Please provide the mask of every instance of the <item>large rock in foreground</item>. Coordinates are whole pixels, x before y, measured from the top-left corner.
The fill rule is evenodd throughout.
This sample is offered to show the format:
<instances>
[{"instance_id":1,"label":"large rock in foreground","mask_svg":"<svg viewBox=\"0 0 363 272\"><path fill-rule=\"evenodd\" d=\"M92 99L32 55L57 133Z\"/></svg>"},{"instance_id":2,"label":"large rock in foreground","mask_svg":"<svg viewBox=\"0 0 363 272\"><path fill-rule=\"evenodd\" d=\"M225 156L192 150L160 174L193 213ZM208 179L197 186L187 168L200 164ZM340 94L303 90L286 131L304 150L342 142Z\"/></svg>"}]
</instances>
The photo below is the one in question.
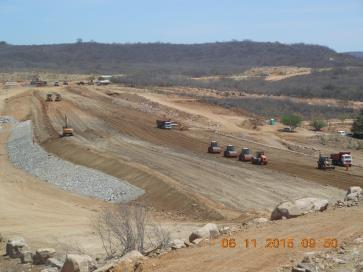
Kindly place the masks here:
<instances>
[{"instance_id":1,"label":"large rock in foreground","mask_svg":"<svg viewBox=\"0 0 363 272\"><path fill-rule=\"evenodd\" d=\"M353 187L349 187L349 188L346 195L345 200L346 201L360 201L358 200L363 199L363 189L361 187L357 186L351 186Z\"/></svg>"},{"instance_id":2,"label":"large rock in foreground","mask_svg":"<svg viewBox=\"0 0 363 272\"><path fill-rule=\"evenodd\" d=\"M113 260L109 262L103 266L92 272L111 272L136 271L136 267L142 268L142 261L148 259L139 252L140 251L134 250L130 252L129 252L123 256L123 257L118 260Z\"/></svg>"},{"instance_id":3,"label":"large rock in foreground","mask_svg":"<svg viewBox=\"0 0 363 272\"><path fill-rule=\"evenodd\" d=\"M8 240L6 246L6 255L10 257L11 258L21 258L23 254L24 250L25 252L27 248L28 247L23 237L15 237Z\"/></svg>"},{"instance_id":4,"label":"large rock in foreground","mask_svg":"<svg viewBox=\"0 0 363 272\"><path fill-rule=\"evenodd\" d=\"M92 271L96 269L96 265L94 261L91 257L87 255L69 254L68 254L61 270L61 272L88 272Z\"/></svg>"},{"instance_id":5,"label":"large rock in foreground","mask_svg":"<svg viewBox=\"0 0 363 272\"><path fill-rule=\"evenodd\" d=\"M189 241L192 242L197 239L201 239L217 238L219 234L219 230L216 224L210 223L209 223L204 226L192 232L189 237Z\"/></svg>"},{"instance_id":6,"label":"large rock in foreground","mask_svg":"<svg viewBox=\"0 0 363 272\"><path fill-rule=\"evenodd\" d=\"M42 248L38 249L33 257L33 263L37 265L46 264L48 259L51 258L53 258L55 256L56 252L53 248Z\"/></svg>"},{"instance_id":7,"label":"large rock in foreground","mask_svg":"<svg viewBox=\"0 0 363 272\"><path fill-rule=\"evenodd\" d=\"M327 209L329 203L328 200L319 198L303 198L293 201L286 201L279 204L275 208L271 215L271 220L277 220L285 218L290 219L288 218L293 218L312 212L319 211L323 211Z\"/></svg>"}]
</instances>

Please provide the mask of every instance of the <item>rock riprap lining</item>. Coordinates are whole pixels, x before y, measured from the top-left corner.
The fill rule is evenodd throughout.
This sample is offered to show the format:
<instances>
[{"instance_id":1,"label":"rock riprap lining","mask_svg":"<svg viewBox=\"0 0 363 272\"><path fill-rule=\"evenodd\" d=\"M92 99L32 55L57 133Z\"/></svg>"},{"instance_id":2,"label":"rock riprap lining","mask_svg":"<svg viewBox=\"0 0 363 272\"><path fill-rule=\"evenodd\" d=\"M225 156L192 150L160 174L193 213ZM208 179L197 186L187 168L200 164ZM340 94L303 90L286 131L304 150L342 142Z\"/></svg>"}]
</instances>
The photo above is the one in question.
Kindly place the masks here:
<instances>
[{"instance_id":1,"label":"rock riprap lining","mask_svg":"<svg viewBox=\"0 0 363 272\"><path fill-rule=\"evenodd\" d=\"M93 169L71 163L46 152L41 146L33 142L32 125L31 121L18 122L13 127L7 145L9 156L14 165L45 181L56 185L65 190L74 192L82 195L89 196L113 202L127 202L135 199L143 194L144 190L132 185L127 182Z\"/></svg>"}]
</instances>

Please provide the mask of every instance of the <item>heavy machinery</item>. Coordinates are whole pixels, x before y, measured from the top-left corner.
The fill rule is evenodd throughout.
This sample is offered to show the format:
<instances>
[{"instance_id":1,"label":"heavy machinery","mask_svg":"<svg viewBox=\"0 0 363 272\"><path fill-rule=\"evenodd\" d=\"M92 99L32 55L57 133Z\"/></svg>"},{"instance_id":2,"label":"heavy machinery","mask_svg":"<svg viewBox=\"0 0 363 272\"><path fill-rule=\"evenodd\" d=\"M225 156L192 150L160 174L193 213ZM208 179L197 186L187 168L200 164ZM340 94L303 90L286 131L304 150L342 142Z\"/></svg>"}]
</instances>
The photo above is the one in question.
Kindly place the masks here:
<instances>
[{"instance_id":1,"label":"heavy machinery","mask_svg":"<svg viewBox=\"0 0 363 272\"><path fill-rule=\"evenodd\" d=\"M208 148L208 152L210 153L217 154L221 153L221 149L222 150L220 146L218 145L217 141L211 141L211 142Z\"/></svg>"},{"instance_id":2,"label":"heavy machinery","mask_svg":"<svg viewBox=\"0 0 363 272\"><path fill-rule=\"evenodd\" d=\"M63 128L62 137L73 136L74 134L73 132L73 128L68 125L68 119L66 115L65 116L65 126L63 126Z\"/></svg>"},{"instance_id":3,"label":"heavy machinery","mask_svg":"<svg viewBox=\"0 0 363 272\"><path fill-rule=\"evenodd\" d=\"M35 84L36 87L42 87L47 85L47 81L46 81L38 80L40 81L36 81Z\"/></svg>"},{"instance_id":4,"label":"heavy machinery","mask_svg":"<svg viewBox=\"0 0 363 272\"><path fill-rule=\"evenodd\" d=\"M251 162L252 160L252 164L261 165L267 165L268 161L267 157L264 152L265 151L259 151L255 153L257 154L256 155L252 157Z\"/></svg>"},{"instance_id":5,"label":"heavy machinery","mask_svg":"<svg viewBox=\"0 0 363 272\"><path fill-rule=\"evenodd\" d=\"M55 83L54 81L54 86L58 87L59 86L59 82L57 80Z\"/></svg>"},{"instance_id":6,"label":"heavy machinery","mask_svg":"<svg viewBox=\"0 0 363 272\"><path fill-rule=\"evenodd\" d=\"M164 129L170 129L172 128L172 124L171 120L156 120L156 122L157 128Z\"/></svg>"},{"instance_id":7,"label":"heavy machinery","mask_svg":"<svg viewBox=\"0 0 363 272\"><path fill-rule=\"evenodd\" d=\"M237 151L236 150L235 146L234 146L230 144L228 145L227 145L224 151L224 156L230 158L237 157L238 155Z\"/></svg>"},{"instance_id":8,"label":"heavy machinery","mask_svg":"<svg viewBox=\"0 0 363 272\"><path fill-rule=\"evenodd\" d=\"M52 93L48 93L46 96L46 102L52 102L53 101L53 97Z\"/></svg>"},{"instance_id":9,"label":"heavy machinery","mask_svg":"<svg viewBox=\"0 0 363 272\"><path fill-rule=\"evenodd\" d=\"M329 157L328 156L324 156L320 154L319 157L318 162L317 160L318 168L319 169L324 170L335 169L335 168L332 164Z\"/></svg>"},{"instance_id":10,"label":"heavy machinery","mask_svg":"<svg viewBox=\"0 0 363 272\"><path fill-rule=\"evenodd\" d=\"M252 154L249 148L242 148L241 152L239 156L239 160L242 161L251 161L252 159Z\"/></svg>"},{"instance_id":11,"label":"heavy machinery","mask_svg":"<svg viewBox=\"0 0 363 272\"><path fill-rule=\"evenodd\" d=\"M331 154L330 157L331 161L332 159L332 164L338 166L347 166L351 167L352 165L352 157L351 152L338 152L340 153Z\"/></svg>"},{"instance_id":12,"label":"heavy machinery","mask_svg":"<svg viewBox=\"0 0 363 272\"><path fill-rule=\"evenodd\" d=\"M57 101L58 102L62 100L62 98L60 94L58 93L56 93L55 96L55 101Z\"/></svg>"}]
</instances>

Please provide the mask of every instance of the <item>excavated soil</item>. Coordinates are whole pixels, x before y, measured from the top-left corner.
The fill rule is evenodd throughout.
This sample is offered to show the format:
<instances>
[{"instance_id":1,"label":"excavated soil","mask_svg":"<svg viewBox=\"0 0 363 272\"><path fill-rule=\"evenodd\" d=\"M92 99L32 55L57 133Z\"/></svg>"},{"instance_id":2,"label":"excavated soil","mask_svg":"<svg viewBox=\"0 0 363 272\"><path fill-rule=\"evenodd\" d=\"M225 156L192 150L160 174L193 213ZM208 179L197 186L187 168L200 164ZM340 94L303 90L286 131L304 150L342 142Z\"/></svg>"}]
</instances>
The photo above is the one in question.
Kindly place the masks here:
<instances>
[{"instance_id":1,"label":"excavated soil","mask_svg":"<svg viewBox=\"0 0 363 272\"><path fill-rule=\"evenodd\" d=\"M341 169L334 171L320 171L315 168L316 158L281 149L244 141L237 138L228 136L228 132L238 132L238 123L245 117L235 118L233 113L216 107L210 117L211 106L198 105L193 102L183 103L169 102L171 98L165 97L164 103L158 103L160 95L147 90L112 87L71 87L57 89L63 96L63 101L48 103L44 101L46 91L36 90L33 95L24 95L9 101L6 114L12 115L13 105L28 103L28 109L17 113L18 117L26 119L30 116L34 123L36 137L46 150L72 162L94 168L127 181L145 190L146 194L138 200L160 211L171 212L179 216L203 220L217 220L238 218L249 210L267 214L279 201L306 196L324 197L332 201L342 198L345 193L341 190L353 185L363 185L363 171L346 172ZM208 142L216 138L223 146L230 142L238 147L248 146L254 151L262 149L268 154L269 163L265 168L206 153ZM171 116L188 129L167 131L155 128L155 119ZM75 132L75 137L67 138L59 138L66 113ZM218 132L223 132L223 120L228 120L225 136L214 133L212 128L219 128Z\"/></svg>"}]
</instances>

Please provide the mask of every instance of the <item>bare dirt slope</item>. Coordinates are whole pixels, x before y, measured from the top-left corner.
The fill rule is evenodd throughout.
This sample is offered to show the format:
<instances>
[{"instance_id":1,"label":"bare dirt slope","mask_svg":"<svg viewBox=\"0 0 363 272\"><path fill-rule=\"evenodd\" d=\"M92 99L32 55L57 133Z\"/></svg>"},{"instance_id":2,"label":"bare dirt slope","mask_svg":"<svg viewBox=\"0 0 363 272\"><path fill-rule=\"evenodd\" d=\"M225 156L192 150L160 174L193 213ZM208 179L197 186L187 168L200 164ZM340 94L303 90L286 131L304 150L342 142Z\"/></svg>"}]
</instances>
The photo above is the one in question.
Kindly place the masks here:
<instances>
[{"instance_id":1,"label":"bare dirt slope","mask_svg":"<svg viewBox=\"0 0 363 272\"><path fill-rule=\"evenodd\" d=\"M277 222L260 227L252 227L243 232L238 233L228 238L234 238L237 243L237 248L222 248L220 241L222 239L218 239L200 247L188 249L183 249L161 257L158 259L152 259L147 262L145 267L145 271L156 271L160 272L173 271L191 271L195 272L200 271L229 271L233 272L252 271L257 272L276 271L281 265L291 265L302 259L303 252L326 250L322 247L325 238L333 238L338 240L338 246L344 240L353 235L362 235L363 212L362 208L347 209L333 210L323 213L313 214L293 219L285 220ZM265 248L266 243L266 239L287 239L289 238L294 239L294 247L290 248ZM316 247L304 249L300 244L301 239L316 239ZM246 249L243 245L244 239L256 239L258 247Z\"/></svg>"},{"instance_id":2,"label":"bare dirt slope","mask_svg":"<svg viewBox=\"0 0 363 272\"><path fill-rule=\"evenodd\" d=\"M37 247L52 246L62 250L69 249L76 247L78 243L88 250L94 250L95 254L100 253L101 248L97 239L92 233L90 225L90 219L95 213L104 203L94 199L86 198L66 192L40 180L15 167L8 161L6 146L7 139L10 132L8 127L3 127L0 133L0 218L0 232L3 236L8 237L19 235L24 236L32 247ZM12 89L11 92L0 94L0 112L3 112L3 103L5 98L24 92L24 89ZM18 114L22 115L22 108L18 107Z\"/></svg>"},{"instance_id":3,"label":"bare dirt slope","mask_svg":"<svg viewBox=\"0 0 363 272\"><path fill-rule=\"evenodd\" d=\"M233 125L244 117L234 117L232 112L226 110L218 113L218 107L211 117L207 115L208 110L204 108L205 114L197 114L201 111L195 104L182 103L176 108L174 102L167 105L146 99L151 96L150 91L115 87L106 88L90 87L54 88L65 97L62 102L45 103L44 98L47 90L38 90L31 96L18 97L9 102L8 113L12 112L12 104L24 99L23 104L29 105L28 112L35 124L35 132L39 141L50 151L68 160L98 169L112 175L122 178L135 185L145 189L146 193L140 200L159 210L170 211L183 217L191 217L197 219L233 219L248 211L258 210L263 213L268 211L278 202L287 199L308 196L326 197L332 201L343 197L344 192L327 185L331 185L344 189L349 185L362 183L362 173L353 174L338 170L332 173L315 170L315 159L283 150L248 143L238 139L216 134L204 128L213 123L220 124L227 119ZM210 140L216 138L221 144L234 143L238 147L248 145L255 150L264 148L270 158L268 167L261 167L226 159L220 156L206 154L206 148ZM167 115L190 126L188 131L166 131L155 128L155 120ZM65 112L74 128L76 136L70 139L59 138Z\"/></svg>"},{"instance_id":4,"label":"bare dirt slope","mask_svg":"<svg viewBox=\"0 0 363 272\"><path fill-rule=\"evenodd\" d=\"M61 252L71 251L75 252L82 251L94 256L104 254L101 243L92 227L92 219L100 209L110 205L94 198L83 197L60 189L31 175L20 169L15 168L8 158L6 146L7 140L10 133L10 125L0 128L0 232L3 237L21 236L25 238L32 250L42 247L52 247ZM20 120L32 118L31 103L34 94L28 89L20 88L5 92L0 92L0 113L5 114L10 114ZM172 232L172 237L179 238L190 232L197 224L188 222L176 222L168 220L163 220L163 224Z\"/></svg>"}]
</instances>

